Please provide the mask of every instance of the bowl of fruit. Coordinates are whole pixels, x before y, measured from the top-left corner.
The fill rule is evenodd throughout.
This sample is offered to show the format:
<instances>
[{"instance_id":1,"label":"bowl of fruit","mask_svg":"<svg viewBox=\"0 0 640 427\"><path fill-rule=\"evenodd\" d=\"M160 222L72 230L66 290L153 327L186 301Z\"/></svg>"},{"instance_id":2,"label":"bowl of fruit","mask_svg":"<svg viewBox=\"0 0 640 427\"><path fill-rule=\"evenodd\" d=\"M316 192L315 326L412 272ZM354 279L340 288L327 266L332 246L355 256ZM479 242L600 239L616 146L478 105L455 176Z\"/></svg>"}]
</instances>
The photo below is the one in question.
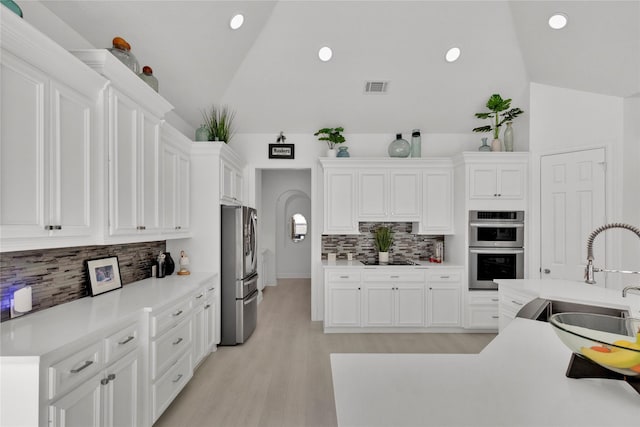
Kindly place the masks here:
<instances>
[{"instance_id":1,"label":"bowl of fruit","mask_svg":"<svg viewBox=\"0 0 640 427\"><path fill-rule=\"evenodd\" d=\"M576 354L590 360L607 369L629 377L640 376L640 319L618 317L586 313L559 313L551 316L549 320L554 330L563 343Z\"/></svg>"}]
</instances>

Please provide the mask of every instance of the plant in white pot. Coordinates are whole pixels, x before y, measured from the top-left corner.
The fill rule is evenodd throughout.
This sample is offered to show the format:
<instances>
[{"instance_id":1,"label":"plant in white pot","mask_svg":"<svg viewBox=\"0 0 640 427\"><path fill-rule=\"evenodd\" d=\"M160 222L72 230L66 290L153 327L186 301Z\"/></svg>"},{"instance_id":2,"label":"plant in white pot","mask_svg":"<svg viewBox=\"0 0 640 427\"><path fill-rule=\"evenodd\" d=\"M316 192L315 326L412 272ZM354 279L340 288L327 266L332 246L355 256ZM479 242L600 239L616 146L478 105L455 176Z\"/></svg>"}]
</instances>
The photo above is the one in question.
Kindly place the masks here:
<instances>
[{"instance_id":1,"label":"plant in white pot","mask_svg":"<svg viewBox=\"0 0 640 427\"><path fill-rule=\"evenodd\" d=\"M493 140L491 146L492 147L491 151L502 151L501 144L499 137L499 132L500 128L504 123L508 123L524 112L524 111L519 108L510 108L511 99L504 99L498 94L492 94L485 106L492 111L481 113L475 113L475 117L482 119L491 119L492 123L493 124L474 128L472 132L493 132ZM512 147L507 151L513 151Z\"/></svg>"},{"instance_id":2,"label":"plant in white pot","mask_svg":"<svg viewBox=\"0 0 640 427\"><path fill-rule=\"evenodd\" d=\"M327 157L336 157L335 145L340 144L345 142L345 137L340 133L344 132L344 127L337 127L335 128L323 128L314 133L314 136L321 136L317 139L320 141L326 141L328 145Z\"/></svg>"},{"instance_id":3,"label":"plant in white pot","mask_svg":"<svg viewBox=\"0 0 640 427\"><path fill-rule=\"evenodd\" d=\"M379 263L382 264L388 263L389 259L389 250L393 242L393 233L389 227L378 227L375 232L374 244L378 252L379 259Z\"/></svg>"}]
</instances>

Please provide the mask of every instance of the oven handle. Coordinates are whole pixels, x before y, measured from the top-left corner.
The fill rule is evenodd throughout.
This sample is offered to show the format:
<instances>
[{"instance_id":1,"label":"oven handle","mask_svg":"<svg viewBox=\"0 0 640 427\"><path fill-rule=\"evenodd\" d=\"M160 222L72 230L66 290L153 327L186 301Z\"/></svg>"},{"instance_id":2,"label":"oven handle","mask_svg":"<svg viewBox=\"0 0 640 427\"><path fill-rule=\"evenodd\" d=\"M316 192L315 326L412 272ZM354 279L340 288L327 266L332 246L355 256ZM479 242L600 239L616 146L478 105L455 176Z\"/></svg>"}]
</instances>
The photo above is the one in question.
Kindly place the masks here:
<instances>
[{"instance_id":1,"label":"oven handle","mask_svg":"<svg viewBox=\"0 0 640 427\"><path fill-rule=\"evenodd\" d=\"M470 225L471 227L484 228L523 228L525 224L521 223L493 223L475 222L471 222Z\"/></svg>"},{"instance_id":2,"label":"oven handle","mask_svg":"<svg viewBox=\"0 0 640 427\"><path fill-rule=\"evenodd\" d=\"M470 253L479 254L521 254L525 253L523 249L515 248L514 249L508 248L486 248L478 249L470 248L469 251Z\"/></svg>"}]
</instances>

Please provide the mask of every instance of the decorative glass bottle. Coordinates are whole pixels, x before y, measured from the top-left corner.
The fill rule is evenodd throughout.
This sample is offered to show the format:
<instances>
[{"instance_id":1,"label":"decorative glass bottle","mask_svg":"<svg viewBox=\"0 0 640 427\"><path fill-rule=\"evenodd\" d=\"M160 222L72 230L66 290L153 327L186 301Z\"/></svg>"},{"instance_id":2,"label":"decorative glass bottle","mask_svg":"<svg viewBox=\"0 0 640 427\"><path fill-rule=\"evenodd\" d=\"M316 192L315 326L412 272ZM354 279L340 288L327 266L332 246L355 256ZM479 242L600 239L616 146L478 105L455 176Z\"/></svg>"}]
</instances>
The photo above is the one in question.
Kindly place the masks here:
<instances>
[{"instance_id":1,"label":"decorative glass bottle","mask_svg":"<svg viewBox=\"0 0 640 427\"><path fill-rule=\"evenodd\" d=\"M139 64L135 56L130 52L131 47L127 41L120 37L115 37L112 42L114 47L107 49L109 51L135 73L139 75L140 69Z\"/></svg>"},{"instance_id":2,"label":"decorative glass bottle","mask_svg":"<svg viewBox=\"0 0 640 427\"><path fill-rule=\"evenodd\" d=\"M491 147L490 147L487 142L489 138L485 137L480 139L482 140L482 144L478 149L478 151L485 152L491 151Z\"/></svg>"},{"instance_id":3,"label":"decorative glass bottle","mask_svg":"<svg viewBox=\"0 0 640 427\"><path fill-rule=\"evenodd\" d=\"M346 146L340 146L338 149L337 157L350 157L350 153L348 151L348 147Z\"/></svg>"},{"instance_id":4,"label":"decorative glass bottle","mask_svg":"<svg viewBox=\"0 0 640 427\"><path fill-rule=\"evenodd\" d=\"M513 152L513 133L512 122L507 122L506 124L506 128L503 135L504 143L504 151L509 152Z\"/></svg>"},{"instance_id":5,"label":"decorative glass bottle","mask_svg":"<svg viewBox=\"0 0 640 427\"><path fill-rule=\"evenodd\" d=\"M411 147L408 141L402 139L402 133L398 133L396 136L396 140L392 141L388 148L388 152L390 157L396 157L405 158L409 156L411 152Z\"/></svg>"},{"instance_id":6,"label":"decorative glass bottle","mask_svg":"<svg viewBox=\"0 0 640 427\"><path fill-rule=\"evenodd\" d=\"M209 139L209 130L203 123L196 131L195 136L195 140L198 141L208 141Z\"/></svg>"},{"instance_id":7,"label":"decorative glass bottle","mask_svg":"<svg viewBox=\"0 0 640 427\"><path fill-rule=\"evenodd\" d=\"M152 68L148 66L144 66L142 70L142 73L139 74L139 77L144 81L153 89L157 92L158 92L158 82L157 77L153 76L153 72Z\"/></svg>"},{"instance_id":8,"label":"decorative glass bottle","mask_svg":"<svg viewBox=\"0 0 640 427\"><path fill-rule=\"evenodd\" d=\"M412 131L411 148L411 157L416 158L420 158L421 156L421 134L419 129L415 129Z\"/></svg>"}]
</instances>

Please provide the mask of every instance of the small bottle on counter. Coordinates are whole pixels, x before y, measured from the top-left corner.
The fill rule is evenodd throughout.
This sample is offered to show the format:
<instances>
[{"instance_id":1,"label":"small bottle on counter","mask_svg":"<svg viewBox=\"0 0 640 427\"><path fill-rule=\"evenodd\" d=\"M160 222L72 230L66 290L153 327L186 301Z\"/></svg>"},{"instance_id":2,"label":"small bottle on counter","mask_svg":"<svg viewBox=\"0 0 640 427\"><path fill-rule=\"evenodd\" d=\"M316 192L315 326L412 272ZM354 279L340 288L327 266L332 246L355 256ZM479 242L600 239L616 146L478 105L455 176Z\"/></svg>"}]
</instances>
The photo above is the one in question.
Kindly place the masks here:
<instances>
[{"instance_id":1,"label":"small bottle on counter","mask_svg":"<svg viewBox=\"0 0 640 427\"><path fill-rule=\"evenodd\" d=\"M411 148L411 157L414 158L420 158L421 156L421 134L419 129L415 129L412 131Z\"/></svg>"},{"instance_id":2,"label":"small bottle on counter","mask_svg":"<svg viewBox=\"0 0 640 427\"><path fill-rule=\"evenodd\" d=\"M158 256L157 260L156 277L159 278L164 278L165 276L165 254L161 252Z\"/></svg>"}]
</instances>

